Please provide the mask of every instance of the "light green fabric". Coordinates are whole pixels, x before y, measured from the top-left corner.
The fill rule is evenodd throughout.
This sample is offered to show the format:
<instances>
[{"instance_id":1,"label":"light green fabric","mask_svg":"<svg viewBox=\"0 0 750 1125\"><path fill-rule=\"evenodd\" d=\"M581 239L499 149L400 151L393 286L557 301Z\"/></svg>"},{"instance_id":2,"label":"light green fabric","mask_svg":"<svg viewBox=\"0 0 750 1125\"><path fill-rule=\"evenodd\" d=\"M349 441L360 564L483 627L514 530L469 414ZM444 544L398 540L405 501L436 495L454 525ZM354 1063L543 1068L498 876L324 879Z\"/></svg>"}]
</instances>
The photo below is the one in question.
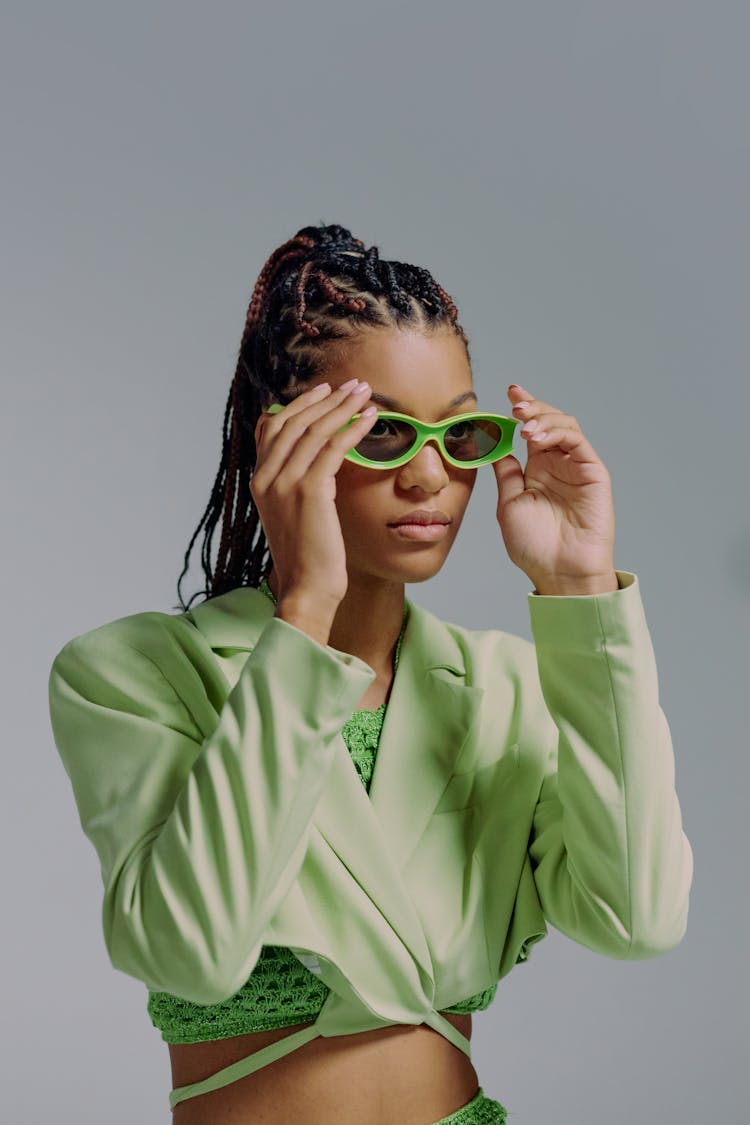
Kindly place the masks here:
<instances>
[{"instance_id":1,"label":"light green fabric","mask_svg":"<svg viewBox=\"0 0 750 1125\"><path fill-rule=\"evenodd\" d=\"M187 999L164 992L149 991L146 1006L152 1025L160 1029L162 1040L172 1043L189 1043L220 1039L262 1030L276 1029L316 1018L330 990L318 976L320 969L315 957L301 950L296 954L282 946L264 945L249 977L234 995L212 1005L197 1004ZM365 790L369 792L387 703L374 710L358 708L342 727L342 736ZM487 1008L495 997L497 982L492 987L443 1010L463 1014ZM398 667L398 645L393 666Z\"/></svg>"},{"instance_id":2,"label":"light green fabric","mask_svg":"<svg viewBox=\"0 0 750 1125\"><path fill-rule=\"evenodd\" d=\"M72 784L83 830L98 852L104 888L102 921L111 964L153 988L209 1005L234 994L247 979L265 942L308 952L331 991L315 1023L200 1082L171 1091L170 1105L248 1074L318 1035L340 1035L396 1024L426 1023L471 1057L470 1042L438 1011L501 980L547 932L547 923L599 954L624 960L655 957L677 946L686 930L694 858L682 825L669 727L658 700L657 668L635 573L617 571L619 590L589 596L528 596L533 642L498 629L472 630L442 620L413 601L368 796L340 734L376 672L361 659L321 644L279 617L262 591L244 586L178 615L149 611L118 619L72 639L56 654L49 681L51 723L58 750Z\"/></svg>"}]
</instances>

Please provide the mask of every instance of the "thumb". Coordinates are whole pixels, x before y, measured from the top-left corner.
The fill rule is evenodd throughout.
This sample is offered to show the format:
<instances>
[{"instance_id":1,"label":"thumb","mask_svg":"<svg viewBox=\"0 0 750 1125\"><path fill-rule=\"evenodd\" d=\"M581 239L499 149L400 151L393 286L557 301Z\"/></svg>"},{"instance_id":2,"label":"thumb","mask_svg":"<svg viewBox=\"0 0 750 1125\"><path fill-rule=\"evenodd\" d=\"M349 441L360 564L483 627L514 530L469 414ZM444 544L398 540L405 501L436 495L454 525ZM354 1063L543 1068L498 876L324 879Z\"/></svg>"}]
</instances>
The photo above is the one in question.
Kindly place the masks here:
<instances>
[{"instance_id":1,"label":"thumb","mask_svg":"<svg viewBox=\"0 0 750 1125\"><path fill-rule=\"evenodd\" d=\"M503 507L525 491L525 483L524 470L516 457L510 454L492 463L497 482L500 507Z\"/></svg>"}]
</instances>

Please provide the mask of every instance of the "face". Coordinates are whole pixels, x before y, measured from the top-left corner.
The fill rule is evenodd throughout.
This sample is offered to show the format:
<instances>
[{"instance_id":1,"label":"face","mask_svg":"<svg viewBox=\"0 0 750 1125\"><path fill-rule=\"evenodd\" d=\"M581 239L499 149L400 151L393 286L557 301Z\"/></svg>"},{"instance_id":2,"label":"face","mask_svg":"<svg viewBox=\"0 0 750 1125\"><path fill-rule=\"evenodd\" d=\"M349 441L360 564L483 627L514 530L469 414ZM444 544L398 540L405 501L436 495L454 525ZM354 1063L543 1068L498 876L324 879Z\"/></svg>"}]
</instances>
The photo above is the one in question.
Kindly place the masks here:
<instances>
[{"instance_id":1,"label":"face","mask_svg":"<svg viewBox=\"0 0 750 1125\"><path fill-rule=\"evenodd\" d=\"M473 490L477 469L462 469L445 461L437 445L429 442L406 464L394 469L372 469L344 460L336 476L336 504L346 549L350 581L356 575L401 582L421 582L431 577L441 568L456 537ZM304 390L326 380L334 388L354 377L369 381L373 396L357 405L358 412L368 405L404 413L429 423L478 409L470 367L462 341L451 330L440 331L430 336L399 330L366 331L347 352L321 375L302 384ZM416 509L439 510L451 519L448 525L440 529L438 539L411 538L388 524Z\"/></svg>"}]
</instances>

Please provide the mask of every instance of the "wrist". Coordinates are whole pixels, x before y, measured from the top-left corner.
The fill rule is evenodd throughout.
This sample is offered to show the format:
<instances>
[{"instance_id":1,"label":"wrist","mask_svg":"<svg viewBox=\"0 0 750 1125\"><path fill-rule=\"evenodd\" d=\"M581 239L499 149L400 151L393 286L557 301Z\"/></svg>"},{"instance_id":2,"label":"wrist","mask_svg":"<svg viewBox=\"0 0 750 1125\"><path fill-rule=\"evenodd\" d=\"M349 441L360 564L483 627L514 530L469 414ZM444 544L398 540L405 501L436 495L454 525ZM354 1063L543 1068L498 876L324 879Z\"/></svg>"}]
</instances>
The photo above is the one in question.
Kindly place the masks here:
<instances>
[{"instance_id":1,"label":"wrist","mask_svg":"<svg viewBox=\"0 0 750 1125\"><path fill-rule=\"evenodd\" d=\"M333 621L333 616L320 613L308 604L292 598L283 598L278 601L274 616L292 625L296 628L306 633L324 647L328 645Z\"/></svg>"},{"instance_id":2,"label":"wrist","mask_svg":"<svg viewBox=\"0 0 750 1125\"><path fill-rule=\"evenodd\" d=\"M617 591L620 587L616 572L609 574L566 578L562 577L552 577L535 582L535 593L544 596L582 596L600 594Z\"/></svg>"}]
</instances>

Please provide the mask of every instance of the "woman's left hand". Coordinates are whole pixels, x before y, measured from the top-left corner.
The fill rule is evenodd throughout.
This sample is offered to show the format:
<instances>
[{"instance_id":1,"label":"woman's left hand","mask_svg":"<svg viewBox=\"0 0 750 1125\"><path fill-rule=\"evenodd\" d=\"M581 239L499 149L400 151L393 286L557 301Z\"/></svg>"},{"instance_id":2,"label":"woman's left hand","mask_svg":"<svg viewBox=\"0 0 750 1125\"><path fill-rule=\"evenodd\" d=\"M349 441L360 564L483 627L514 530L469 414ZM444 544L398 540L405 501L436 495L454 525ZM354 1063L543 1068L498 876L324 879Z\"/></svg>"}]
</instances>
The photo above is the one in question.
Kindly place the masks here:
<instances>
[{"instance_id":1,"label":"woman's left hand","mask_svg":"<svg viewBox=\"0 0 750 1125\"><path fill-rule=\"evenodd\" d=\"M519 432L528 440L525 470L512 454L492 463L498 485L497 520L511 561L524 571L539 593L600 592L619 589L614 567L614 514L610 475L573 416L539 400L515 384L508 391L514 417L524 422ZM543 432L546 436L538 440L530 440Z\"/></svg>"}]
</instances>

